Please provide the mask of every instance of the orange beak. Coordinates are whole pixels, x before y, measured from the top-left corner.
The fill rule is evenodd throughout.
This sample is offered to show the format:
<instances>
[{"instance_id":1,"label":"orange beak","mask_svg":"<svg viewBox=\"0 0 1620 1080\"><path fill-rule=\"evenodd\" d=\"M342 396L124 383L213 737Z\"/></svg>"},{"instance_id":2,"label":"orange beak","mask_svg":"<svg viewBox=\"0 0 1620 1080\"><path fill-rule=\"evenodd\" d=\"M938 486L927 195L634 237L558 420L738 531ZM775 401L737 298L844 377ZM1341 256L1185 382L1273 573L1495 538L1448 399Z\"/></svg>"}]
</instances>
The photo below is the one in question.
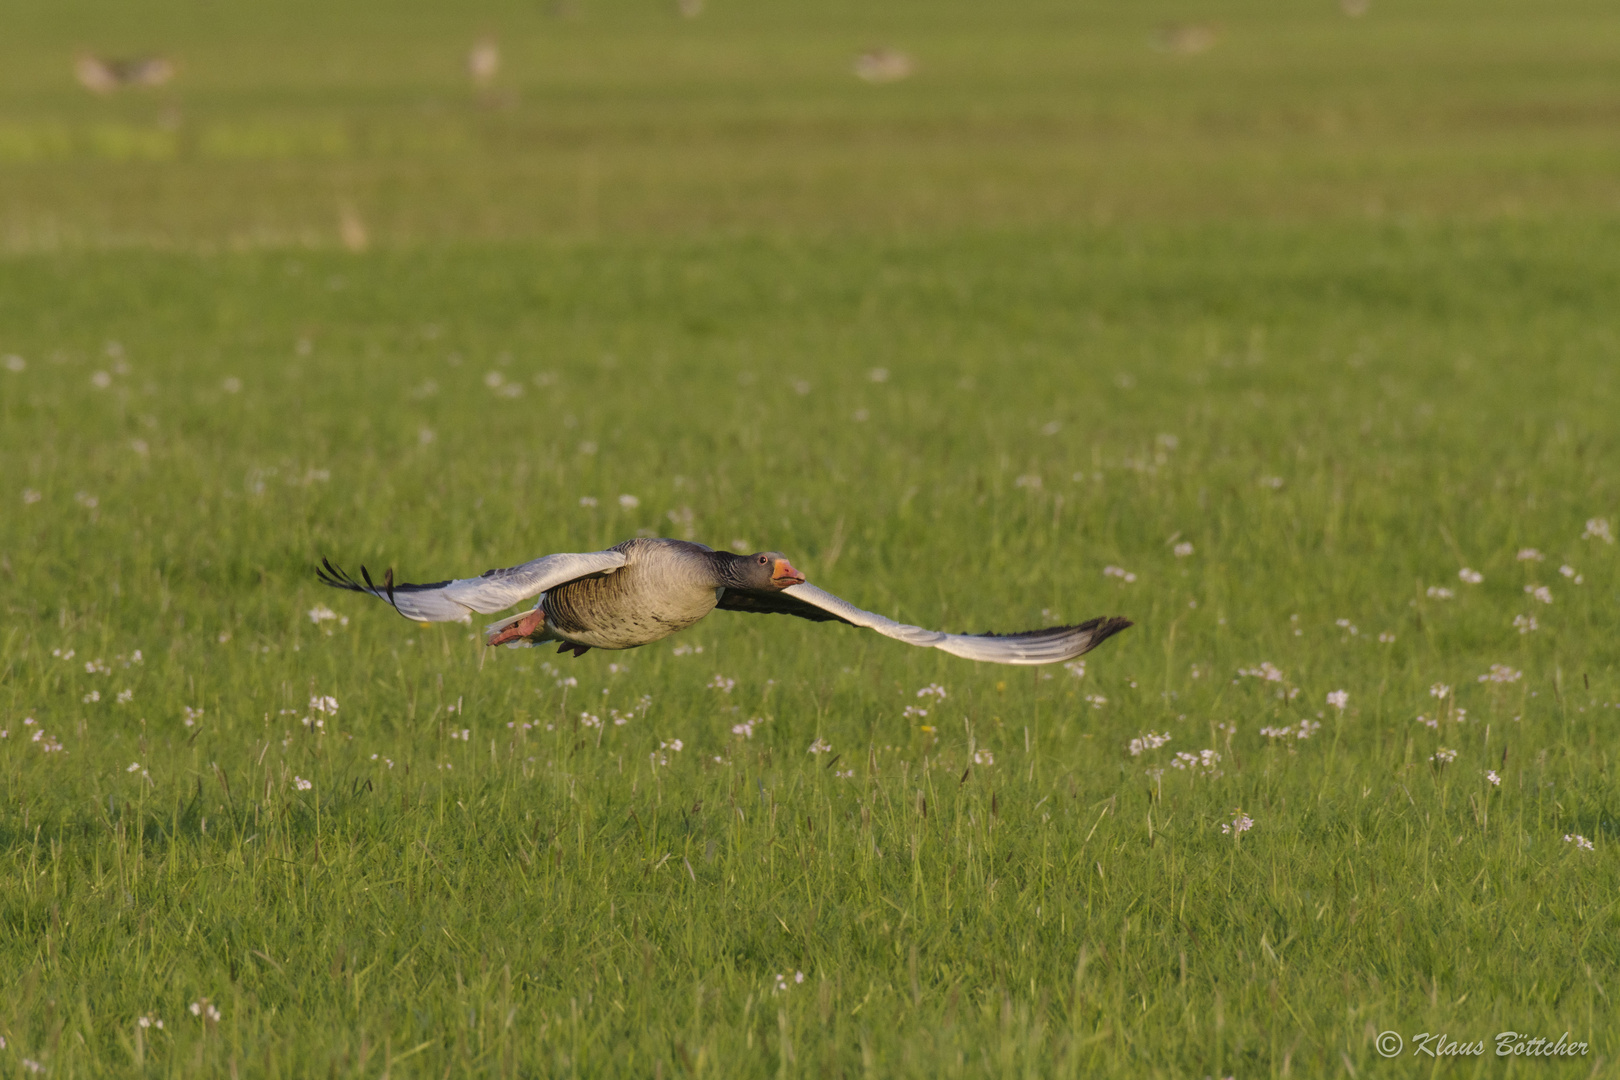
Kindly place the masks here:
<instances>
[{"instance_id":1,"label":"orange beak","mask_svg":"<svg viewBox=\"0 0 1620 1080\"><path fill-rule=\"evenodd\" d=\"M782 588L805 583L806 578L795 569L791 565L786 559L777 559L774 564L772 578L772 584Z\"/></svg>"}]
</instances>

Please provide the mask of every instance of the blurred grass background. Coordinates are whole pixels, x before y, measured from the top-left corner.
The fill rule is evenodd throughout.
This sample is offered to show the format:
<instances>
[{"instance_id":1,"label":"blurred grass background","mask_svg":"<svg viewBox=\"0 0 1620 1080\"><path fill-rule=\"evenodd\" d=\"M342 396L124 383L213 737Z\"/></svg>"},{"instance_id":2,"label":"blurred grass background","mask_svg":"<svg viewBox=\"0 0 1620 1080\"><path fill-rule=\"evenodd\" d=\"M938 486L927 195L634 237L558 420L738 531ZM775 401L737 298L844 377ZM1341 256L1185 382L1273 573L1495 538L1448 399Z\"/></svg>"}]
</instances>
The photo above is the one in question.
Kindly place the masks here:
<instances>
[{"instance_id":1,"label":"blurred grass background","mask_svg":"<svg viewBox=\"0 0 1620 1080\"><path fill-rule=\"evenodd\" d=\"M1374 4L1358 18L1328 0L1287 6L1232 0L1215 3L710 3L698 18L681 18L673 3L573 0L503 4L278 4L250 7L170 0L130 5L11 3L0 58L1 243L11 251L115 245L199 248L337 244L345 206L376 243L743 232L777 234L1151 220L1489 218L1616 210L1619 18L1611 5L1585 0L1544 8L1513 1ZM93 97L70 78L75 51L172 56L179 72L167 86ZM880 45L915 57L913 77L878 87L852 77L854 56ZM485 89L471 85L464 57L482 35L498 42L501 69ZM1206 27L1214 45L1194 56L1163 46L1168 26Z\"/></svg>"}]
</instances>

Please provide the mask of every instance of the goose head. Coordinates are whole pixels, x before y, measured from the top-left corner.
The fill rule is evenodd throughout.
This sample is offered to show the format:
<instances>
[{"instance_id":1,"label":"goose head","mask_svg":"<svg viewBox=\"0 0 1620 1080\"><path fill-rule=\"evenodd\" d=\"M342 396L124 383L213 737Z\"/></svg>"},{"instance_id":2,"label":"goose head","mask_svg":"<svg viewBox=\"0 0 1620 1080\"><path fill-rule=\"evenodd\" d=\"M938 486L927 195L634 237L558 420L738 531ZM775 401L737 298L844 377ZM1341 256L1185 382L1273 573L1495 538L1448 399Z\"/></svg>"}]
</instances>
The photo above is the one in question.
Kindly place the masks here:
<instances>
[{"instance_id":1,"label":"goose head","mask_svg":"<svg viewBox=\"0 0 1620 1080\"><path fill-rule=\"evenodd\" d=\"M731 569L732 584L740 588L759 590L781 590L791 586L804 583L807 579L792 566L787 557L779 552L762 552L755 554L735 557Z\"/></svg>"}]
</instances>

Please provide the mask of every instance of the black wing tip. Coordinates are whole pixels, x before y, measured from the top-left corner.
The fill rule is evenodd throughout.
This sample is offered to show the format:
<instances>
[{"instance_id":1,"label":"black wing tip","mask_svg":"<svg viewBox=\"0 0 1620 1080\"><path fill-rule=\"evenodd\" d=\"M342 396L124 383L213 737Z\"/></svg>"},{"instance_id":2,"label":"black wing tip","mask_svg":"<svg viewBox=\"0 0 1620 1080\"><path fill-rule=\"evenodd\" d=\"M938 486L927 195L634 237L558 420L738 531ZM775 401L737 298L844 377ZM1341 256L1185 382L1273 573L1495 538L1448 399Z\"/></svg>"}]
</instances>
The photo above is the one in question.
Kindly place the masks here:
<instances>
[{"instance_id":1,"label":"black wing tip","mask_svg":"<svg viewBox=\"0 0 1620 1080\"><path fill-rule=\"evenodd\" d=\"M354 591L364 592L369 591L353 579L349 574L333 564L326 557L322 557L320 566L316 568L317 577L323 584L333 587Z\"/></svg>"},{"instance_id":2,"label":"black wing tip","mask_svg":"<svg viewBox=\"0 0 1620 1080\"><path fill-rule=\"evenodd\" d=\"M968 636L1001 639L1024 639L1057 638L1083 633L1089 634L1089 648L1126 629L1135 625L1133 621L1123 617L1111 616L1095 618L1076 625L1062 625L1026 631L1007 633L985 633Z\"/></svg>"},{"instance_id":3,"label":"black wing tip","mask_svg":"<svg viewBox=\"0 0 1620 1080\"><path fill-rule=\"evenodd\" d=\"M315 569L319 581L328 586L369 594L385 601L398 610L398 605L394 595L396 588L391 567L386 571L381 588L374 583L367 568L362 564L360 572L364 584L354 579L350 574L331 563L328 558L322 556L321 565ZM406 589L410 586L399 586Z\"/></svg>"},{"instance_id":4,"label":"black wing tip","mask_svg":"<svg viewBox=\"0 0 1620 1080\"><path fill-rule=\"evenodd\" d=\"M1104 640L1135 625L1129 618L1115 616L1110 616L1091 620L1075 628L1092 632L1088 648L1094 648Z\"/></svg>"}]
</instances>

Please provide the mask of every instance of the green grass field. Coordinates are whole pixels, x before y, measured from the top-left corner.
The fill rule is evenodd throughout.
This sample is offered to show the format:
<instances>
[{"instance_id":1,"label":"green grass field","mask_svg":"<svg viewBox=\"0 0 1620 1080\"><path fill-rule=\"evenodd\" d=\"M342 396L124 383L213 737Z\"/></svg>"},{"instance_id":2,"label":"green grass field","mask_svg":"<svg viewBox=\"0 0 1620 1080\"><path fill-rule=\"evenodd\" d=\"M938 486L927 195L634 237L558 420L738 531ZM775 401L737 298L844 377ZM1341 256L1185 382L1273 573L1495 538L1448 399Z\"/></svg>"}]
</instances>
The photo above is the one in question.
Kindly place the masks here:
<instances>
[{"instance_id":1,"label":"green grass field","mask_svg":"<svg viewBox=\"0 0 1620 1080\"><path fill-rule=\"evenodd\" d=\"M1616 1073L1620 947L1615 864L1620 500L1620 153L1613 140L1620 15L1598 3L1384 4L1351 19L1330 3L1278 13L1263 4L710 6L690 21L656 4L230 8L174 2L133 9L86 3L16 6L0 61L0 1076L1602 1076ZM688 633L631 653L480 650L473 626L420 626L314 581L319 557L430 581L641 534L785 551L814 582L870 609L946 630L1005 630L1121 613L1138 624L1071 669L980 666L837 625L719 612ZM71 82L75 49L170 52L181 67L169 87L96 98ZM916 54L912 79L869 87L849 72L856 52L878 44ZM1174 20L1218 23L1216 46L1196 57L1154 50L1156 29ZM1500 1031L1589 1043L1574 1059L1496 1058ZM499 38L505 63L491 90L469 90L459 64L479 33ZM1413 1052L1424 1032L1484 1051L1449 1063Z\"/></svg>"}]
</instances>

